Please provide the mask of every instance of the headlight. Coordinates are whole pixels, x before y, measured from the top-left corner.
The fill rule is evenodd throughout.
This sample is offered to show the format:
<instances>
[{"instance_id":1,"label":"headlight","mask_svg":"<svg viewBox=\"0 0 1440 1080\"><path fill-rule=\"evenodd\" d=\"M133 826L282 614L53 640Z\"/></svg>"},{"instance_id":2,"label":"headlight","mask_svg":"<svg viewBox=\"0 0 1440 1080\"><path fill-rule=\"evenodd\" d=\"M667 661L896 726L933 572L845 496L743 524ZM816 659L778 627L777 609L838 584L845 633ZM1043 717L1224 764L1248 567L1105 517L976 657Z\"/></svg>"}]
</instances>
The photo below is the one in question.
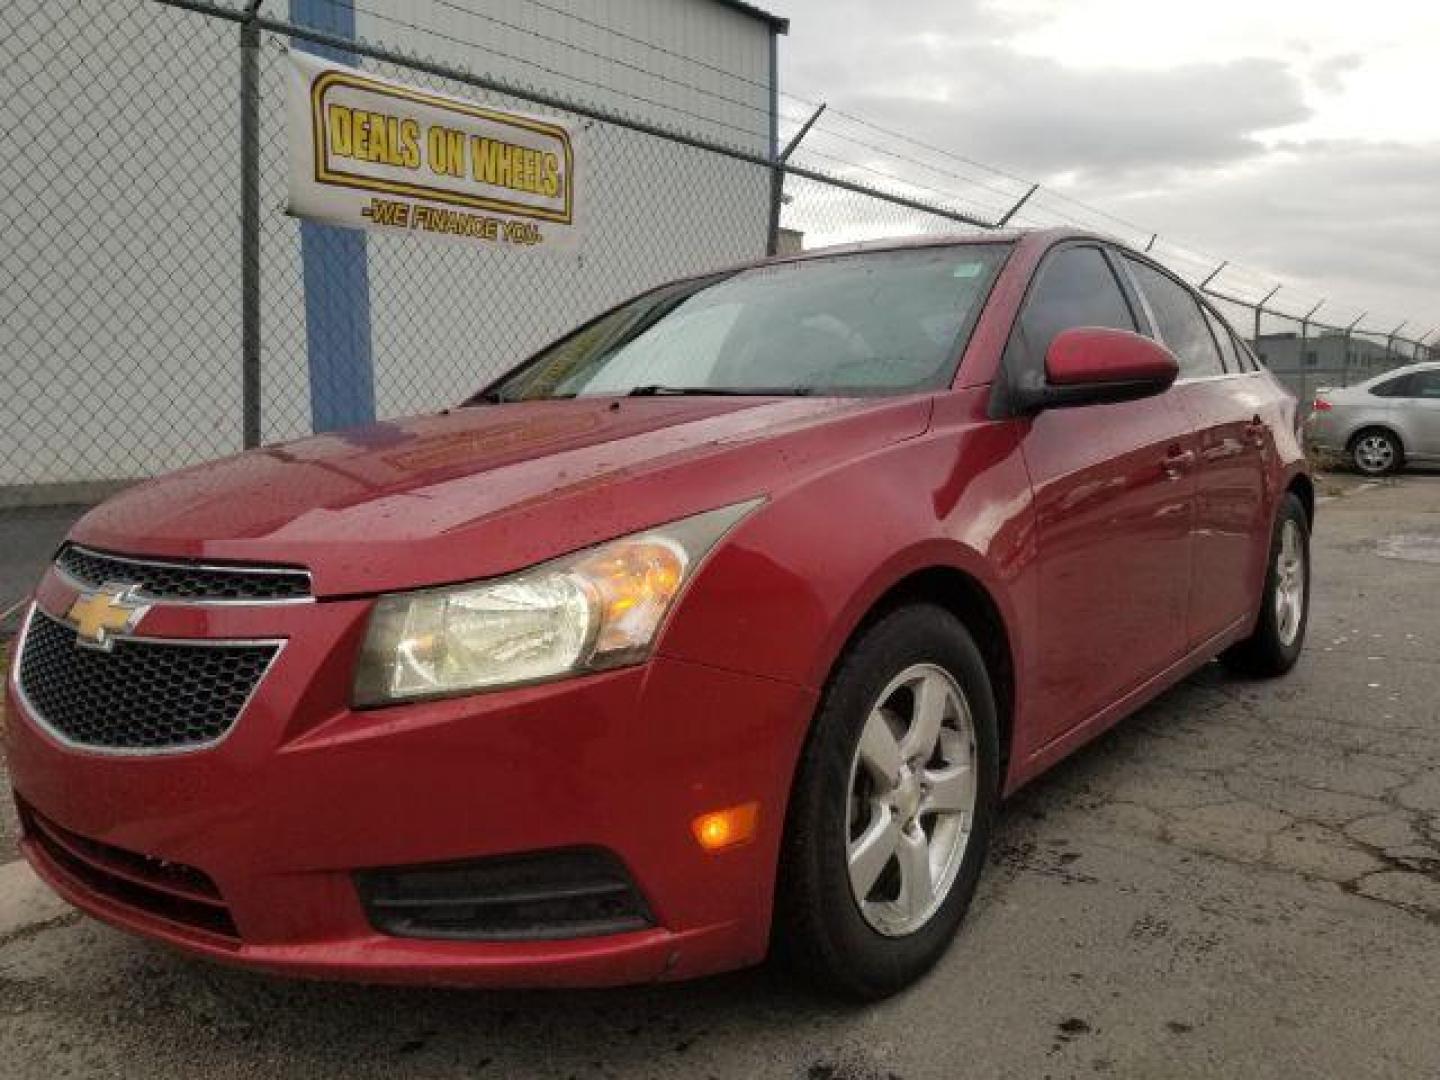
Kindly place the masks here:
<instances>
[{"instance_id":1,"label":"headlight","mask_svg":"<svg viewBox=\"0 0 1440 1080\"><path fill-rule=\"evenodd\" d=\"M637 662L648 655L664 619L706 555L729 529L761 503L759 499L714 510L587 549L502 579L381 597L372 613L355 678L354 699L357 706L372 706L532 682Z\"/></svg>"}]
</instances>

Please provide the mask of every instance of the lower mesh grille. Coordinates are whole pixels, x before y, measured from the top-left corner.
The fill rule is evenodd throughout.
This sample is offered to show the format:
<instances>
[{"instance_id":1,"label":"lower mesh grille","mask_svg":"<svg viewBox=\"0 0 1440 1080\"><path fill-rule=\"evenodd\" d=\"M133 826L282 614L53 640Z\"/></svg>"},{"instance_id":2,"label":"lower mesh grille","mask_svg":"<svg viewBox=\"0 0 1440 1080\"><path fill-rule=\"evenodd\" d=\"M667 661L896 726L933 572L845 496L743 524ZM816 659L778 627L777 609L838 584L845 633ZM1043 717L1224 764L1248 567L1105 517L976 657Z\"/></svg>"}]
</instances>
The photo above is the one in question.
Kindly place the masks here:
<instances>
[{"instance_id":1,"label":"lower mesh grille","mask_svg":"<svg viewBox=\"0 0 1440 1080\"><path fill-rule=\"evenodd\" d=\"M25 834L51 863L83 886L111 900L158 918L230 940L238 940L238 934L228 908L212 880L198 869L121 849L71 833L21 803L20 814Z\"/></svg>"},{"instance_id":2,"label":"lower mesh grille","mask_svg":"<svg viewBox=\"0 0 1440 1080\"><path fill-rule=\"evenodd\" d=\"M636 930L654 925L646 903L619 860L605 850L577 849L486 859L469 862L367 871L356 874L357 885L371 924L381 932L399 937L472 940L542 940L598 936Z\"/></svg>"},{"instance_id":3,"label":"lower mesh grille","mask_svg":"<svg viewBox=\"0 0 1440 1080\"><path fill-rule=\"evenodd\" d=\"M36 609L21 647L18 684L38 719L64 739L82 746L116 750L152 750L193 748L216 741L229 731L279 648L273 644L187 644L119 638L108 652L78 646L74 629Z\"/></svg>"}]
</instances>

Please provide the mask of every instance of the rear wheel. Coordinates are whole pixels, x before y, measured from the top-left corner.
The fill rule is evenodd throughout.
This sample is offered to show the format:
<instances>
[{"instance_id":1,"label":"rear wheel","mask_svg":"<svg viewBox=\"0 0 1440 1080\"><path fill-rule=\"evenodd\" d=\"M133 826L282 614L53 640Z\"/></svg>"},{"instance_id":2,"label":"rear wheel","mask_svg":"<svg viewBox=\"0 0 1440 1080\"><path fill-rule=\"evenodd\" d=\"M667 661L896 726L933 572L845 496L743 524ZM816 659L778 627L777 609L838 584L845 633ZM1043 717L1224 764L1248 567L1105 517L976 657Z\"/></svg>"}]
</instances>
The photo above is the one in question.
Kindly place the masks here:
<instances>
[{"instance_id":1,"label":"rear wheel","mask_svg":"<svg viewBox=\"0 0 1440 1080\"><path fill-rule=\"evenodd\" d=\"M1253 635L1227 651L1222 658L1228 666L1240 673L1258 677L1274 677L1285 674L1294 666L1302 650L1308 621L1310 583L1309 522L1303 506L1295 494L1287 493L1280 506L1272 538L1269 565L1260 615Z\"/></svg>"},{"instance_id":2,"label":"rear wheel","mask_svg":"<svg viewBox=\"0 0 1440 1080\"><path fill-rule=\"evenodd\" d=\"M821 987L853 998L876 999L898 991L928 970L946 949L970 902L985 858L998 787L998 747L993 693L981 654L964 626L944 609L917 604L894 611L867 630L849 650L832 677L811 732L792 797L780 878L776 930L776 948Z\"/></svg>"},{"instance_id":3,"label":"rear wheel","mask_svg":"<svg viewBox=\"0 0 1440 1080\"><path fill-rule=\"evenodd\" d=\"M1350 446L1350 457L1355 468L1363 474L1373 476L1385 475L1398 469L1403 462L1403 449L1397 437L1390 431L1380 428L1371 428L1359 432L1352 440Z\"/></svg>"}]
</instances>

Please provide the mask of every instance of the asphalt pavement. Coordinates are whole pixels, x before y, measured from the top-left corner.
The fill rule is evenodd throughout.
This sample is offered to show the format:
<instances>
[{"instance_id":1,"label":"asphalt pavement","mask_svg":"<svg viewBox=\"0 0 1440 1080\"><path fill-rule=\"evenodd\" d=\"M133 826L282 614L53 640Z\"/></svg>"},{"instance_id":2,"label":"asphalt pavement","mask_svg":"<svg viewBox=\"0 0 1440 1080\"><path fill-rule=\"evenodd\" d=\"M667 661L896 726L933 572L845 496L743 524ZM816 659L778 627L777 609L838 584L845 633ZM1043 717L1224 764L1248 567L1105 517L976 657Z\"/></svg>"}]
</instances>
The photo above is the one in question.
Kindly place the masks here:
<instances>
[{"instance_id":1,"label":"asphalt pavement","mask_svg":"<svg viewBox=\"0 0 1440 1080\"><path fill-rule=\"evenodd\" d=\"M794 1077L809 1080L883 1080L934 1077L1339 1078L1440 1076L1440 476L1410 476L1373 485L1351 478L1328 482L1314 543L1316 583L1308 649L1297 670L1280 682L1240 682L1212 665L1017 795L1006 807L992 861L967 924L938 970L906 994L864 1009L818 1000L766 968L685 985L584 993L495 993L384 989L280 981L214 967L112 931L48 903L19 870L0 871L0 1073L17 1079L61 1077Z\"/></svg>"}]
</instances>

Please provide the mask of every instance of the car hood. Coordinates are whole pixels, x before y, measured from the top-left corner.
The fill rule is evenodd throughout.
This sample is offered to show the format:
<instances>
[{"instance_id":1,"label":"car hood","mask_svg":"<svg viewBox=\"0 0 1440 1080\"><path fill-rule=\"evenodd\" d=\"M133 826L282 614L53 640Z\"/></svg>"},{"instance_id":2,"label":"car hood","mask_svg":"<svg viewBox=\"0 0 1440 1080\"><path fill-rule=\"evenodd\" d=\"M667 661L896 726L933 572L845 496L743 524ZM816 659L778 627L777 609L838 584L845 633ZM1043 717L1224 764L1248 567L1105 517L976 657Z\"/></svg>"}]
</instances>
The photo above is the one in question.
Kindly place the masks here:
<instances>
[{"instance_id":1,"label":"car hood","mask_svg":"<svg viewBox=\"0 0 1440 1080\"><path fill-rule=\"evenodd\" d=\"M266 447L141 483L86 514L71 533L74 541L109 552L306 566L319 596L362 594L493 576L620 535L729 503L773 493L803 476L924 431L929 417L929 397L889 399L725 398L573 399L465 408Z\"/></svg>"}]
</instances>

